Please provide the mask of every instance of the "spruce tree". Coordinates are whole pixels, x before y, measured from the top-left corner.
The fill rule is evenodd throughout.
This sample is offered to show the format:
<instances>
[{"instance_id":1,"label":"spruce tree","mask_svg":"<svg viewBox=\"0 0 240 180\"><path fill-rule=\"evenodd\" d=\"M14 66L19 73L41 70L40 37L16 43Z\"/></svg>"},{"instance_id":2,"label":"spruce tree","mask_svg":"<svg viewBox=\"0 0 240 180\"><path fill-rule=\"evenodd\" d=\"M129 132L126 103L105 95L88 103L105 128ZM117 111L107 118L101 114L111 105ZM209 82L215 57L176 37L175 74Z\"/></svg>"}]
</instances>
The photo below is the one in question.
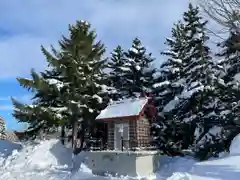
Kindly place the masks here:
<instances>
[{"instance_id":1,"label":"spruce tree","mask_svg":"<svg viewBox=\"0 0 240 180\"><path fill-rule=\"evenodd\" d=\"M239 95L239 83L237 79L237 74L240 72L238 66L237 57L238 59L237 50L234 45L236 41L237 34L231 33L230 37L225 41L221 44L223 51L216 55L221 57L222 59L216 63L214 67L210 66L212 70L215 69L218 74L212 72L212 79L215 79L215 84L214 90L207 92L212 94L208 95L205 95L205 100L201 101L206 103L202 107L202 112L201 121L206 123L202 124L202 132L197 145L196 152L198 157L205 159L213 156L217 156L220 152L228 150L232 139L237 135L240 131L238 124L239 110L239 106L238 104L240 96Z\"/></svg>"},{"instance_id":2,"label":"spruce tree","mask_svg":"<svg viewBox=\"0 0 240 180\"><path fill-rule=\"evenodd\" d=\"M31 74L32 79L21 78L17 78L17 79L21 86L29 90L34 94L32 100L34 101L29 105L21 103L14 99L12 99L14 107L13 116L20 122L27 123L29 126L25 133L27 137L34 138L42 131L48 131L55 127L60 125L65 120L60 117L60 112L59 112L49 107L54 107L54 103L55 105L59 99L58 97L59 93L58 89L55 86L51 85L32 69Z\"/></svg>"},{"instance_id":3,"label":"spruce tree","mask_svg":"<svg viewBox=\"0 0 240 180\"><path fill-rule=\"evenodd\" d=\"M155 70L152 65L153 65L154 58L153 58L151 53L147 53L147 49L143 46L141 41L137 38L136 37L133 41L132 46L129 50L124 53L124 65L120 68L123 72L123 76L125 80L121 91L122 91L125 97L139 97L141 93L152 90L149 88L152 86L153 82L153 75L155 71Z\"/></svg>"},{"instance_id":4,"label":"spruce tree","mask_svg":"<svg viewBox=\"0 0 240 180\"><path fill-rule=\"evenodd\" d=\"M154 59L151 54L152 53L147 53L146 49L138 38L133 39L132 47L129 50L125 51L119 45L113 50L111 58L107 66L110 68L110 73L109 77L111 84L116 90L114 94L112 99L115 100L129 98L139 97L142 92L151 91L151 87L154 82L153 79L153 75L155 72L155 68L153 68L153 63Z\"/></svg>"},{"instance_id":5,"label":"spruce tree","mask_svg":"<svg viewBox=\"0 0 240 180\"><path fill-rule=\"evenodd\" d=\"M106 66L106 61L103 57L105 50L104 46L101 41L96 41L96 34L94 30L91 30L90 24L84 21L77 21L77 24L69 26L70 37L63 37L61 41L59 41L60 51L53 48L51 53L42 47L43 52L49 65L50 70L41 73L41 76L34 74L39 82L27 82L19 81L23 86L33 88L37 98L34 108L35 111L39 111L45 106L49 108L44 108L45 113L51 120L40 119L46 124L46 128L50 128L50 122L54 125L64 124L72 128L73 145L75 150L77 132L79 132L79 137L81 140L80 150L82 149L86 130L90 129L90 125L92 125L96 116L100 110L104 108L108 101L107 96L110 89L105 85L106 75L103 71ZM37 130L35 125L36 117L30 117L31 112L28 111L29 106L26 108L22 105L14 101L15 109L15 117L21 121L25 121L25 118L28 118L27 122ZM56 112L60 112L62 116L57 116ZM60 119L58 124L58 119L54 119L55 116ZM46 94L46 98L42 97Z\"/></svg>"},{"instance_id":6,"label":"spruce tree","mask_svg":"<svg viewBox=\"0 0 240 180\"><path fill-rule=\"evenodd\" d=\"M177 116L181 122L184 122L187 129L183 132L187 138L184 138L182 145L182 149L191 149L200 154L195 154L200 158L206 158L206 155L199 153L200 149L205 152L209 150L206 145L210 143L214 146L215 142L212 140L222 136L223 129L222 127L223 123L221 115L225 110L226 113L226 105L219 93L226 90L225 84L221 76L222 67L217 66L211 56L210 48L206 45L208 38L206 31L206 27L207 21L204 21L200 15L198 7L195 8L189 3L189 10L184 13L184 32L186 35L186 44L184 48L188 53L186 55L183 60L183 69L181 77L186 80L185 87L180 97L180 102L177 106ZM218 131L215 131L217 127Z\"/></svg>"},{"instance_id":7,"label":"spruce tree","mask_svg":"<svg viewBox=\"0 0 240 180\"><path fill-rule=\"evenodd\" d=\"M217 57L221 59L218 61L219 65L223 66L225 71L224 78L224 79L226 86L226 90L224 95L221 95L225 98L223 100L226 104L228 108L226 111L225 115L224 128L224 137L225 137L221 143L222 150L228 150L231 142L234 137L239 133L240 133L240 121L239 117L240 113L239 109L240 99L240 80L239 76L240 70L240 66L239 62L240 58L239 56L240 52L238 48L235 46L237 42L239 42L240 33L237 31L230 31L229 36L226 40L219 44L221 48L221 52L217 54Z\"/></svg>"},{"instance_id":8,"label":"spruce tree","mask_svg":"<svg viewBox=\"0 0 240 180\"><path fill-rule=\"evenodd\" d=\"M103 70L106 66L105 61L107 60L102 57L105 51L104 45L100 41L96 42L96 32L90 29L91 25L86 22L78 22L75 26L69 26L70 38L65 38L60 42L61 52L60 58L56 65L56 61L50 61L51 64L57 68L58 72L61 72L64 78L63 81L64 85L65 93L62 93L62 97L61 97L69 112L68 118L73 129L73 142L76 137L76 129L78 124L81 135L84 139L85 129L89 129L89 127L94 121L96 116L105 106L107 102L107 98L105 98L109 89L107 87L104 83L106 75ZM81 149L84 141L82 138L81 142ZM46 58L51 60L53 58Z\"/></svg>"},{"instance_id":9,"label":"spruce tree","mask_svg":"<svg viewBox=\"0 0 240 180\"><path fill-rule=\"evenodd\" d=\"M221 48L221 52L216 55L219 57L221 57L221 61L219 61L219 64L223 65L225 67L226 73L224 80L225 78L226 83L227 83L231 82L229 81L240 80L235 78L239 78L235 76L240 72L239 57L240 50L236 48L235 49L235 44L239 41L240 37L240 32L235 31L230 31L229 36L226 40L221 43L220 43L217 45Z\"/></svg>"},{"instance_id":10,"label":"spruce tree","mask_svg":"<svg viewBox=\"0 0 240 180\"><path fill-rule=\"evenodd\" d=\"M178 103L178 97L181 93L184 87L185 80L181 78L182 65L182 60L185 55L183 41L184 43L183 24L179 21L172 29L172 37L166 39L167 50L163 51L161 54L167 57L166 61L162 63L159 70L154 74L154 83L152 87L155 102L158 112L157 121L153 125L152 131L155 138L155 142L159 147L163 151L168 154L174 154L179 155L176 149L178 147L176 139L176 135L173 130L173 128L177 127L177 121L171 112L174 108L176 103Z\"/></svg>"},{"instance_id":11,"label":"spruce tree","mask_svg":"<svg viewBox=\"0 0 240 180\"><path fill-rule=\"evenodd\" d=\"M116 89L115 93L113 93L112 92L111 99L115 101L123 98L124 96L124 94L122 94L122 90L124 86L124 82L125 80L123 76L123 72L124 72L122 68L123 66L125 61L124 56L124 51L121 46L117 46L113 51L111 54L111 57L109 62L108 63L108 67L110 70L108 78L109 80L110 85Z\"/></svg>"},{"instance_id":12,"label":"spruce tree","mask_svg":"<svg viewBox=\"0 0 240 180\"><path fill-rule=\"evenodd\" d=\"M223 81L219 75L220 67L215 64L210 55L210 49L206 44L208 37L205 28L208 21L203 21L202 17L200 16L198 7L194 7L189 3L189 10L183 14L183 20L178 22L173 35L174 39L170 39L167 41L171 48L168 52L164 53L170 57L163 65L164 68L161 73L162 85L166 84L162 90L164 92L172 92L172 96L168 95L162 97L160 102L164 102L161 108L162 108L163 119L161 123L164 130L160 132L159 138L162 145L162 149L166 152L173 154L183 154L185 150L189 150L198 151L198 148L210 141L207 135L214 126L221 126L220 117L221 112L225 110L224 104L219 96L218 92L223 92L225 85ZM176 82L182 85L174 91L172 87ZM172 62L178 62L178 67L177 64ZM167 79L166 75L165 71L167 71ZM169 83L162 83L167 81Z\"/></svg>"},{"instance_id":13,"label":"spruce tree","mask_svg":"<svg viewBox=\"0 0 240 180\"><path fill-rule=\"evenodd\" d=\"M210 55L210 50L208 46L207 48L206 42L208 38L205 31L206 21L202 21L202 19L199 14L199 9L192 6L192 4L189 4L189 10L183 14L183 21L184 27L183 32L185 35L185 42L184 49L186 53L183 59L183 65L181 75L181 77L185 79L185 87L180 97L179 97L181 102L178 108L177 116L184 122L186 126L190 126L188 132L184 131L188 137L194 136L194 130L198 125L197 121L202 120L202 118L197 115L202 104L203 97L208 90L206 89L209 84L209 74L211 73L209 67L211 58ZM191 138L192 139L187 138L182 142L183 149L187 149L191 145L194 143L195 139ZM198 136L194 138L199 138Z\"/></svg>"},{"instance_id":14,"label":"spruce tree","mask_svg":"<svg viewBox=\"0 0 240 180\"><path fill-rule=\"evenodd\" d=\"M171 38L167 38L165 43L168 47L168 50L162 52L161 54L165 56L167 56L168 59L164 62L163 62L158 71L154 75L154 80L155 82L152 88L153 88L154 96L156 96L157 97L156 102L158 109L159 112L167 112L171 110L171 107L166 107L166 106L170 101L174 100L175 97L180 94L183 89L184 81L185 80L181 78L182 64L182 60L184 56L184 53L182 48L183 46L182 42L184 41L183 37L182 30L181 31L182 25L180 21L179 23L174 25L174 28L172 28L172 36Z\"/></svg>"}]
</instances>

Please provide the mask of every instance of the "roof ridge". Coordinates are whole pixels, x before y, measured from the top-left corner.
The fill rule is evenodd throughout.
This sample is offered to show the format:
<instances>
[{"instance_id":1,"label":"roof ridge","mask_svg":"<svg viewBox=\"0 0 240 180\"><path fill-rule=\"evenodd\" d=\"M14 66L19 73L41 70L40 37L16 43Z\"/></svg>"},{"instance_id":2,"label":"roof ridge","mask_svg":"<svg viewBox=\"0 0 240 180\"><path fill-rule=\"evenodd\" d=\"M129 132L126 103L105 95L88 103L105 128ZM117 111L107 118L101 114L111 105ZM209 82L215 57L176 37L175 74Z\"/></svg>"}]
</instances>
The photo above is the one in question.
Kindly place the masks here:
<instances>
[{"instance_id":1,"label":"roof ridge","mask_svg":"<svg viewBox=\"0 0 240 180\"><path fill-rule=\"evenodd\" d=\"M114 103L128 101L129 99L129 101L133 100L142 99L149 99L149 97L133 97L131 98L127 98L115 101L111 102L114 104ZM111 104L111 103L110 102L110 104Z\"/></svg>"}]
</instances>

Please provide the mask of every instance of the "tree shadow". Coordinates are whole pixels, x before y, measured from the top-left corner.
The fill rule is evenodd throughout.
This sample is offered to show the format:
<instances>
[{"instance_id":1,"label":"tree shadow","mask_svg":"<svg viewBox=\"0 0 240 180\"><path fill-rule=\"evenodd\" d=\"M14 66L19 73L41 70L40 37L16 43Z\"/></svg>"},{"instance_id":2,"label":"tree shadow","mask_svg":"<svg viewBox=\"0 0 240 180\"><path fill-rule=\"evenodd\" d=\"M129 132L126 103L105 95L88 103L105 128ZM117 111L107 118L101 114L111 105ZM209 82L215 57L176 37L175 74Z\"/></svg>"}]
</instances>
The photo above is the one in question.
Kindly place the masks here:
<instances>
[{"instance_id":1,"label":"tree shadow","mask_svg":"<svg viewBox=\"0 0 240 180\"><path fill-rule=\"evenodd\" d=\"M191 180L192 176L206 177L210 178L222 180L239 180L240 174L240 170L237 169L237 168L230 164L232 160L235 160L233 159L228 159L229 157L221 158L210 160L203 162L196 162L192 161L187 162L187 158L184 163L184 158L176 161L171 160L170 163L167 163L163 166L160 169L157 173L157 179L162 180L166 180L171 177L172 178ZM217 161L227 161L228 164L218 164L216 163L221 163Z\"/></svg>"},{"instance_id":2,"label":"tree shadow","mask_svg":"<svg viewBox=\"0 0 240 180\"><path fill-rule=\"evenodd\" d=\"M50 152L54 155L57 160L59 165L61 166L68 165L66 166L71 166L72 162L72 156L71 149L67 148L62 145L60 141L57 142L57 143L53 145L50 149Z\"/></svg>"},{"instance_id":3,"label":"tree shadow","mask_svg":"<svg viewBox=\"0 0 240 180\"><path fill-rule=\"evenodd\" d=\"M0 140L0 156L2 157L6 157L12 154L14 150L17 150L18 151L22 149L24 147L20 144L11 142L12 141L4 140Z\"/></svg>"},{"instance_id":4,"label":"tree shadow","mask_svg":"<svg viewBox=\"0 0 240 180\"><path fill-rule=\"evenodd\" d=\"M69 167L66 169L70 169L74 172L78 171L81 165L84 161L85 160L85 156L84 152L82 152L74 157L73 159L72 154L72 149L64 146L62 144L59 140L57 143L53 145L50 149L50 152L54 155L57 160L59 165L62 166L66 165Z\"/></svg>"},{"instance_id":5,"label":"tree shadow","mask_svg":"<svg viewBox=\"0 0 240 180\"><path fill-rule=\"evenodd\" d=\"M224 180L239 180L240 174L240 169L238 172L237 169L230 165L212 165L200 164L196 164L190 172L189 172L190 174L204 177L209 177Z\"/></svg>"},{"instance_id":6,"label":"tree shadow","mask_svg":"<svg viewBox=\"0 0 240 180\"><path fill-rule=\"evenodd\" d=\"M188 178L185 174L186 172L190 172L190 171L195 164L196 164L196 160L190 157L174 157L162 156L160 159L160 165L159 169L156 173L156 175L157 179L162 180L167 180L169 177L176 176L176 174L181 175L181 179L185 179L188 180Z\"/></svg>"}]
</instances>

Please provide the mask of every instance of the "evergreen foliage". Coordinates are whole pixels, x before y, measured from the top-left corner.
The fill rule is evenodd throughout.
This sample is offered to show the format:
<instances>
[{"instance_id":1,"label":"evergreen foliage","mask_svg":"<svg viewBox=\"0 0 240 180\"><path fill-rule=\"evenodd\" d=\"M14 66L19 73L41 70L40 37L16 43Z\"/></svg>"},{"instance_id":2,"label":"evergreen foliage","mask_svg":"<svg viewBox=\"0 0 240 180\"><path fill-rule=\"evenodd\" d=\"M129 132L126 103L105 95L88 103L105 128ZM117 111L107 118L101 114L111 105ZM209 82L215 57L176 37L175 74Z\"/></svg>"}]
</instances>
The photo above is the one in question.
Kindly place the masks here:
<instances>
[{"instance_id":1,"label":"evergreen foliage","mask_svg":"<svg viewBox=\"0 0 240 180\"><path fill-rule=\"evenodd\" d=\"M184 131L180 131L183 137L189 137L182 140L182 149L190 149L192 145L194 149L195 149L203 145L205 140L202 139L209 130L214 125L214 121L218 118L215 116L216 112L212 109L206 108L214 102L216 101L215 94L215 74L213 66L212 59L210 56L210 48L205 44L209 38L206 34L206 21L203 21L199 13L199 9L197 7L195 8L189 3L189 10L183 14L183 25L184 23L183 33L185 36L185 40L184 49L186 53L183 58L183 65L181 74L181 78L185 81L184 89L179 99L180 101L177 105L177 111L175 111L177 116L184 125L186 127Z\"/></svg>"},{"instance_id":2,"label":"evergreen foliage","mask_svg":"<svg viewBox=\"0 0 240 180\"><path fill-rule=\"evenodd\" d=\"M123 90L126 94L126 97L139 97L142 92L150 91L150 88L153 83L153 75L155 71L156 70L152 67L154 59L151 53L147 53L147 49L143 46L141 41L137 38L135 38L132 43L132 47L126 52L125 53L125 63L123 67L123 75L125 78L126 83L123 89Z\"/></svg>"},{"instance_id":3,"label":"evergreen foliage","mask_svg":"<svg viewBox=\"0 0 240 180\"><path fill-rule=\"evenodd\" d=\"M182 41L183 43L183 35L181 30L182 26L181 22L177 23L179 24L175 24L173 29L172 30L172 38L167 38L165 44L170 48L160 54L167 56L169 58L164 62L163 62L160 68L157 73L154 74L154 79L155 83L153 85L153 92L157 99L156 100L157 105L159 113L160 112L164 111L162 112L168 111L168 106L166 106L170 101L174 100L174 98L182 92L183 88L183 79L181 79L182 63L183 55L184 57L183 49L181 49L183 46Z\"/></svg>"},{"instance_id":4,"label":"evergreen foliage","mask_svg":"<svg viewBox=\"0 0 240 180\"><path fill-rule=\"evenodd\" d=\"M183 90L184 86L184 79L181 79L182 64L182 60L185 56L184 47L184 43L183 24L179 21L172 29L172 38L167 38L165 43L168 47L168 49L160 54L167 56L167 61L163 62L158 71L154 75L154 80L155 82L152 87L153 94L155 102L158 111L157 122L153 123L152 132L155 137L155 142L159 147L164 152L169 155L180 155L179 144L179 138L177 138L176 129L182 128L177 126L181 124L179 124L175 115L167 112L171 111L174 107L174 103L178 102L178 97Z\"/></svg>"},{"instance_id":5,"label":"evergreen foliage","mask_svg":"<svg viewBox=\"0 0 240 180\"><path fill-rule=\"evenodd\" d=\"M235 46L239 41L240 33L236 31L230 31L229 36L226 40L218 45L222 48L220 53L217 54L218 59L220 56L220 60L218 60L218 64L224 67L225 72L223 78L224 78L225 86L225 91L221 93L221 96L224 97L223 100L227 107L225 115L224 128L224 140L222 137L221 141L222 141L220 145L223 146L227 151L233 138L239 133L240 133L240 123L239 117L240 113L239 109L240 99L240 78L239 80L240 66L239 62L240 58L239 56L240 52L239 49Z\"/></svg>"},{"instance_id":6,"label":"evergreen foliage","mask_svg":"<svg viewBox=\"0 0 240 180\"><path fill-rule=\"evenodd\" d=\"M111 60L109 63L109 67L111 70L110 75L110 79L113 85L121 96L120 98L124 98L139 97L141 93L145 92L150 90L150 88L153 83L153 75L155 71L155 68L153 68L153 63L154 59L151 54L152 53L147 53L146 49L143 45L139 38L135 38L132 43L132 47L127 51L125 51L119 46L113 51Z\"/></svg>"},{"instance_id":7,"label":"evergreen foliage","mask_svg":"<svg viewBox=\"0 0 240 180\"><path fill-rule=\"evenodd\" d=\"M35 138L40 132L41 130L44 131L50 130L52 128L56 125L60 125L63 121L55 112L53 108L48 108L55 103L58 99L56 98L58 93L59 93L57 89L53 86L49 85L47 81L45 80L33 70L32 69L31 74L32 79L19 78L17 79L22 87L26 88L31 91L34 95L33 100L33 104L29 105L23 104L19 102L16 100L12 99L14 107L14 109L13 116L21 122L26 123L29 125L27 130L26 133L27 136Z\"/></svg>"},{"instance_id":8,"label":"evergreen foliage","mask_svg":"<svg viewBox=\"0 0 240 180\"><path fill-rule=\"evenodd\" d=\"M189 10L183 14L183 21L179 21L172 30L173 39L168 38L166 43L170 48L168 51L161 53L169 57L167 61L162 65L159 78L156 80L161 82L154 85L161 88L155 88L156 96L159 102L158 106L161 113L158 122L160 132L156 132L159 138L158 143L161 149L167 153L174 155L184 154L186 150L194 151L199 158L204 158L207 156L199 153L199 148L204 147L206 143L214 144L212 136L220 137L223 131L222 127L223 123L221 120L221 112L227 109L219 95L220 92L224 92L225 88L225 84L221 78L222 67L215 63L210 55L210 49L206 44L207 40L209 39L206 33L206 28L207 21L203 21L198 9L189 4ZM217 131L213 132L213 129Z\"/></svg>"},{"instance_id":9,"label":"evergreen foliage","mask_svg":"<svg viewBox=\"0 0 240 180\"><path fill-rule=\"evenodd\" d=\"M124 55L124 51L121 46L117 46L113 51L111 54L111 58L109 62L108 63L108 67L110 70L108 78L109 82L110 85L116 89L115 93L112 93L111 98L113 100L118 100L123 98L124 96L123 92L122 91L124 86L125 80L123 76L123 72L124 72L122 68L125 62Z\"/></svg>"},{"instance_id":10,"label":"evergreen foliage","mask_svg":"<svg viewBox=\"0 0 240 180\"><path fill-rule=\"evenodd\" d=\"M30 126L27 132L31 133L38 134L40 130L46 129L48 130L56 126L65 125L72 128L73 133L73 137L77 137L77 127L81 133L81 138L84 137L85 130L89 128L99 111L105 107L108 100L107 95L111 90L105 85L106 75L103 70L106 66L106 61L103 57L105 50L104 46L100 41L96 42L96 33L91 28L90 24L84 21L77 21L76 25L69 27L70 37L63 37L61 41L59 41L60 50L53 48L51 54L42 46L42 51L45 56L50 68L50 70L43 72L39 75L32 70L32 80L28 80L23 78L18 79L19 83L25 88L27 88L34 93L34 106L28 106L20 103L15 100L13 102L15 108L13 116L21 122L27 122ZM83 143L83 138L81 143Z\"/></svg>"},{"instance_id":11,"label":"evergreen foliage","mask_svg":"<svg viewBox=\"0 0 240 180\"><path fill-rule=\"evenodd\" d=\"M139 38L134 39L130 49L125 50L119 45L113 51L109 59L104 57L105 49L104 44L97 40L96 32L91 29L91 25L84 21L77 21L75 25L69 25L69 36L63 36L59 43L59 48L51 47L51 51L41 48L49 67L44 72L36 73L33 69L30 74L31 79L17 78L20 85L32 93L32 104L24 104L12 98L14 108L13 115L19 121L29 125L25 133L29 138L36 138L41 132L48 133L56 131L61 127L62 137L66 136L66 129L70 130L72 134L74 153L81 151L83 147L83 142L90 142L93 136L97 139L101 137L106 140L107 134L105 125L94 121L96 116L106 107L110 100L118 100L126 98L135 98L151 91L158 114L156 120L152 125L152 132L156 144L164 153L172 156L190 154L200 159L205 159L216 155L220 152L228 149L231 141L240 131L240 91L240 75L239 50L235 45L239 43L240 32L230 32L229 38L220 44L222 51L216 57L212 55L211 51L207 44L209 38L206 32L207 23L200 15L199 8L193 6L190 2L188 10L183 15L182 20L177 22L172 29L172 37L166 39L167 50L161 53L166 59L157 71L153 66L154 59L144 46ZM80 146L76 148L76 138L80 139ZM151 113L155 115L155 110ZM223 58L217 61L219 57Z\"/></svg>"}]
</instances>

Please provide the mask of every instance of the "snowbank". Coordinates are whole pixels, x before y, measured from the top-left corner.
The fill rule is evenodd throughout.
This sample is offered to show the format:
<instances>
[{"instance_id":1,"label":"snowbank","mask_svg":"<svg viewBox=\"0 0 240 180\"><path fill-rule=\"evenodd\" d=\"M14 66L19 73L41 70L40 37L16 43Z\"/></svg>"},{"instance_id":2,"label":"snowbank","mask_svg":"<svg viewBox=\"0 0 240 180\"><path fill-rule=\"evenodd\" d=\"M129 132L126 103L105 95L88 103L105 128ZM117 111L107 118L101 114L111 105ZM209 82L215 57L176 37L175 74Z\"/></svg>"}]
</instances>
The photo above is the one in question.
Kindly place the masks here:
<instances>
[{"instance_id":1,"label":"snowbank","mask_svg":"<svg viewBox=\"0 0 240 180\"><path fill-rule=\"evenodd\" d=\"M174 158L169 158L169 162L162 166L160 170L157 173L157 179L164 180L239 180L240 166L240 156L228 156L228 157L205 161L206 162L198 162L190 158L182 158L178 157Z\"/></svg>"},{"instance_id":2,"label":"snowbank","mask_svg":"<svg viewBox=\"0 0 240 180\"><path fill-rule=\"evenodd\" d=\"M64 180L80 179L75 177L75 173L82 173L82 177L84 175L89 176L91 171L84 166L81 162L84 158L84 154L80 156L75 159L75 165L73 169L72 164L72 155L71 150L66 148L62 146L58 140L54 139L55 140L50 140L39 142L26 143L22 145L13 143L6 141L0 141L0 175L1 173L0 180L16 180L14 179L23 180L40 180L44 179L59 180L66 179Z\"/></svg>"},{"instance_id":3,"label":"snowbank","mask_svg":"<svg viewBox=\"0 0 240 180\"><path fill-rule=\"evenodd\" d=\"M84 159L84 153L74 159L75 167L72 166L72 162L71 151L60 144L58 140L54 139L40 142L20 144L12 143L8 141L0 141L0 180L40 180L44 179L49 180L85 180L124 179L141 179L140 177L136 178L124 177L119 178L107 177L101 177L92 175L91 170L86 167L82 162ZM164 180L235 180L239 180L240 166L240 156L239 152L240 148L240 134L233 139L230 149L230 154L225 154L220 158L210 160L202 162L198 162L190 157L176 157L172 158L165 156L160 159L161 167L153 179Z\"/></svg>"},{"instance_id":4,"label":"snowbank","mask_svg":"<svg viewBox=\"0 0 240 180\"><path fill-rule=\"evenodd\" d=\"M217 158L210 160L202 162L198 162L192 158L184 157L186 158L178 157L173 158L165 157L164 164L157 173L157 179L164 180L239 180L240 166L240 134L235 137L231 144L230 153L222 153L220 158Z\"/></svg>"}]
</instances>

